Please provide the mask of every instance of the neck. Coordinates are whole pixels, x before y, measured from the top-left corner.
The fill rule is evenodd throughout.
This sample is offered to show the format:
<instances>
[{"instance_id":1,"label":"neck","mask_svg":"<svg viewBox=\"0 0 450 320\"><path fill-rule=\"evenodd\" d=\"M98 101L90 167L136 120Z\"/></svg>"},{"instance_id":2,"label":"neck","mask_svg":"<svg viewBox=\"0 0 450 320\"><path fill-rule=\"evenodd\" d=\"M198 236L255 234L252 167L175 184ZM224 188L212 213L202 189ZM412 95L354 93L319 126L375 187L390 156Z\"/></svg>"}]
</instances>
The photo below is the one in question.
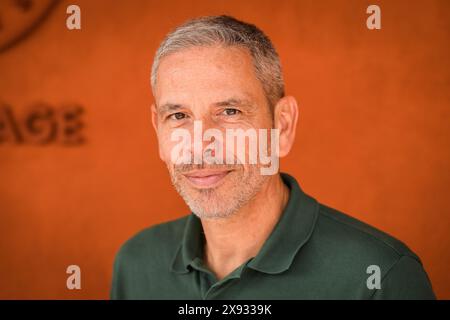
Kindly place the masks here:
<instances>
[{"instance_id":1,"label":"neck","mask_svg":"<svg viewBox=\"0 0 450 320\"><path fill-rule=\"evenodd\" d=\"M235 213L229 217L221 219L202 219L202 224L205 235L206 242L205 249L205 260L206 264L219 280L223 278L252 257L256 256L278 221L289 198L289 189L283 182L280 175L278 174L270 177L255 197Z\"/></svg>"}]
</instances>

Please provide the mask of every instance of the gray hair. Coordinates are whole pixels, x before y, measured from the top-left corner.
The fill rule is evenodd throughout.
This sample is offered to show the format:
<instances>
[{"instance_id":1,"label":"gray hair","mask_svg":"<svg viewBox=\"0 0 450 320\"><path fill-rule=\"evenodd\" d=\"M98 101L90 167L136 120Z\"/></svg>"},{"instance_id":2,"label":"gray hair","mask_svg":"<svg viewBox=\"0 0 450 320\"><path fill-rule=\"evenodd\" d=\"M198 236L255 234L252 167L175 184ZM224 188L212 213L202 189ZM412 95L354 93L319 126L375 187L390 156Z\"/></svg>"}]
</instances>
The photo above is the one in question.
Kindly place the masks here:
<instances>
[{"instance_id":1,"label":"gray hair","mask_svg":"<svg viewBox=\"0 0 450 320\"><path fill-rule=\"evenodd\" d=\"M253 63L255 70L256 76L261 83L270 107L273 108L280 98L284 97L284 84L279 56L269 38L259 29L255 25L246 23L229 16L224 15L220 16L212 16L202 17L187 21L168 34L163 41L157 51L153 63L151 73L151 85L153 90L155 90L156 82L156 76L161 59L170 54L189 48L197 46L210 46L214 45L237 46L248 49L252 57Z\"/></svg>"}]
</instances>

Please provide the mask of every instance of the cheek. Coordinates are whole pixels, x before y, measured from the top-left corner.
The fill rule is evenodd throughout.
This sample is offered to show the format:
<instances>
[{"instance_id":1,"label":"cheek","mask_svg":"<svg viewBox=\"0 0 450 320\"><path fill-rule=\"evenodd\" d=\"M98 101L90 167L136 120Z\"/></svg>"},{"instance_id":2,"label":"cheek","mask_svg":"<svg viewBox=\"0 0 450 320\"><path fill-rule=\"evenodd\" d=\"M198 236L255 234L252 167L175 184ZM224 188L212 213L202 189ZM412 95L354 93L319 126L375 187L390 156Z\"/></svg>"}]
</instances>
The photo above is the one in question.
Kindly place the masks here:
<instances>
[{"instance_id":1,"label":"cheek","mask_svg":"<svg viewBox=\"0 0 450 320\"><path fill-rule=\"evenodd\" d=\"M176 141L171 141L171 136L170 132L160 131L158 137L159 149L160 157L165 163L169 164L171 159L171 151L176 143Z\"/></svg>"},{"instance_id":2,"label":"cheek","mask_svg":"<svg viewBox=\"0 0 450 320\"><path fill-rule=\"evenodd\" d=\"M163 161L167 164L174 164L179 156L181 160L181 155L183 154L183 150L186 149L176 142L171 142L169 139L168 142L162 143L160 146L161 157Z\"/></svg>"},{"instance_id":3,"label":"cheek","mask_svg":"<svg viewBox=\"0 0 450 320\"><path fill-rule=\"evenodd\" d=\"M161 159L168 165L184 163L191 160L192 142L192 134L189 130L182 128L168 130L164 131L161 131L159 135L159 150Z\"/></svg>"}]
</instances>

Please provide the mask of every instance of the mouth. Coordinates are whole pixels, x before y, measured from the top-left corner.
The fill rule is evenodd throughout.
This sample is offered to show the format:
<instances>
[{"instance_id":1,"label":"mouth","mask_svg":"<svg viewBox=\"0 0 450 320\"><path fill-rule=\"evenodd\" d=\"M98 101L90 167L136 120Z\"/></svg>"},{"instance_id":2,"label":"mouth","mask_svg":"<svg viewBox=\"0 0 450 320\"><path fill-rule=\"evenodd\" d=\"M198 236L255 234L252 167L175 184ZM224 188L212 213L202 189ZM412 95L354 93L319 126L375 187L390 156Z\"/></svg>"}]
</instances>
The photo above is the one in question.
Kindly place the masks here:
<instances>
[{"instance_id":1,"label":"mouth","mask_svg":"<svg viewBox=\"0 0 450 320\"><path fill-rule=\"evenodd\" d=\"M197 188L213 188L218 186L222 181L232 170L215 170L203 169L201 170L197 170L188 172L183 174L192 185Z\"/></svg>"}]
</instances>

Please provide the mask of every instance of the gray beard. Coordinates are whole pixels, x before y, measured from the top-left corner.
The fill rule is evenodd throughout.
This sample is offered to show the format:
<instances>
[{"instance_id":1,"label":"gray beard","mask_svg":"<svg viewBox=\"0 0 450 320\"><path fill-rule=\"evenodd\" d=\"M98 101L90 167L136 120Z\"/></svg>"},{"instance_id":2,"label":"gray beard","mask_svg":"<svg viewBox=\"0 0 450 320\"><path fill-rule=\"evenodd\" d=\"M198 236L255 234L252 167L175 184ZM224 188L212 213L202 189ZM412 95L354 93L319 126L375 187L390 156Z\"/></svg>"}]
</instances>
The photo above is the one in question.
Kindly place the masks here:
<instances>
[{"instance_id":1,"label":"gray beard","mask_svg":"<svg viewBox=\"0 0 450 320\"><path fill-rule=\"evenodd\" d=\"M173 185L193 213L200 218L209 219L220 219L227 218L233 215L254 198L261 189L268 177L259 174L259 169L255 166L249 175L245 176L240 179L240 177L235 178L235 187L232 187L225 195L221 194L219 190L222 186L212 189L208 189L194 190L199 194L195 198L192 194L192 189L183 183L176 173L169 171Z\"/></svg>"}]
</instances>

